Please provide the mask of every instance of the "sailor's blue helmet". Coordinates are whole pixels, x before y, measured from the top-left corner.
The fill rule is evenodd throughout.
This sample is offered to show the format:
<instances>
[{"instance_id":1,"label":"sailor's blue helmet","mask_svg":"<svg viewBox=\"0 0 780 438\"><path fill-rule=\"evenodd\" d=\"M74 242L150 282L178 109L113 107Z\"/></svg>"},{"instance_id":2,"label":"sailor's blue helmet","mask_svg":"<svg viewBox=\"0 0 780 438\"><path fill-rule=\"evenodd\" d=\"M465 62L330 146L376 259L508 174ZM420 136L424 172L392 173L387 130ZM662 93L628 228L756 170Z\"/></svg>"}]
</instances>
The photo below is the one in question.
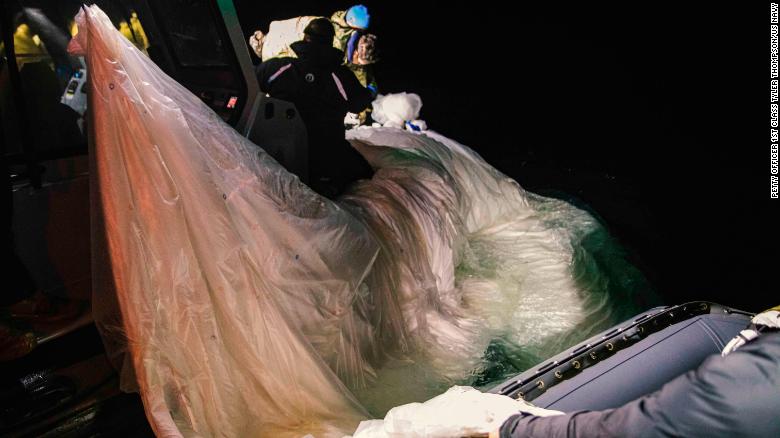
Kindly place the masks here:
<instances>
[{"instance_id":1,"label":"sailor's blue helmet","mask_svg":"<svg viewBox=\"0 0 780 438\"><path fill-rule=\"evenodd\" d=\"M361 29L368 29L370 21L370 16L367 8L363 5L355 5L348 9L345 18L347 24L351 27Z\"/></svg>"}]
</instances>

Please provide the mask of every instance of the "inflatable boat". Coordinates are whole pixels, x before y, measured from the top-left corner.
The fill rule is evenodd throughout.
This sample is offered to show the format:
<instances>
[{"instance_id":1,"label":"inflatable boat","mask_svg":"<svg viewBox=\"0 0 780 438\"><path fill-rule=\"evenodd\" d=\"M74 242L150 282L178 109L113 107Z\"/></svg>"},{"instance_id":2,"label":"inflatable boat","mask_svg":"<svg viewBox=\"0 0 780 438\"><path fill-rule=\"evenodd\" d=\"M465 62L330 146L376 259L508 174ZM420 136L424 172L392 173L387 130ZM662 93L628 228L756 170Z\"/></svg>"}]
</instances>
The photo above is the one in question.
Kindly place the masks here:
<instances>
[{"instance_id":1,"label":"inflatable boat","mask_svg":"<svg viewBox=\"0 0 780 438\"><path fill-rule=\"evenodd\" d=\"M729 341L748 325L752 314L710 302L700 301L673 306L653 308L609 329L492 388L489 392L523 399L540 407L568 412L579 410L596 410L614 408L658 389L673 378L697 367L707 356L719 353Z\"/></svg>"}]
</instances>

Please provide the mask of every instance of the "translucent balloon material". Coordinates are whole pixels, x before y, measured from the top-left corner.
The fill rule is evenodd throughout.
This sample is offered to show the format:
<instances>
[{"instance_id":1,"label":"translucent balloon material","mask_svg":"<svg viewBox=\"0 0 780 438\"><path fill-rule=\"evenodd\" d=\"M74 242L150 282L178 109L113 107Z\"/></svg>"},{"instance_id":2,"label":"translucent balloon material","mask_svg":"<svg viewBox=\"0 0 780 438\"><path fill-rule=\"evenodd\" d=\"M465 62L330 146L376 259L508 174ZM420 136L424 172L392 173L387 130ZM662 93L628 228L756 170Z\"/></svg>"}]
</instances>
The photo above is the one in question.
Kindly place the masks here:
<instances>
[{"instance_id":1,"label":"translucent balloon material","mask_svg":"<svg viewBox=\"0 0 780 438\"><path fill-rule=\"evenodd\" d=\"M437 133L385 128L351 130L347 139L377 170L372 180L359 182L336 203L319 196L223 121L199 99L169 77L118 32L97 6L85 6L77 17L80 32L71 42L70 52L85 56L90 74L89 91L94 262L94 313L109 354L122 369L124 389L140 391L148 418L157 436L337 436L354 431L360 420L380 416L397 404L426 400L455 384L489 385L637 311L634 302L644 282L592 216L566 202L533 195L483 161L475 152Z\"/></svg>"}]
</instances>

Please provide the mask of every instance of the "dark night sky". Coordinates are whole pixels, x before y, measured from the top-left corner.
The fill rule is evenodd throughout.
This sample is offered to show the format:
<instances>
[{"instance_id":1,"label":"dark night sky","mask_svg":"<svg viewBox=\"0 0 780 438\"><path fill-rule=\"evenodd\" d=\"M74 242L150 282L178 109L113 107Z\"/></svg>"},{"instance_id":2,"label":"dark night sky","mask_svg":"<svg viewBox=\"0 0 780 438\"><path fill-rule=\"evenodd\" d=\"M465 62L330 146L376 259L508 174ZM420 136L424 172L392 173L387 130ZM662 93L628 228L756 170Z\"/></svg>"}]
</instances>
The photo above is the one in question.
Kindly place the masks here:
<instances>
[{"instance_id":1,"label":"dark night sky","mask_svg":"<svg viewBox=\"0 0 780 438\"><path fill-rule=\"evenodd\" d=\"M707 299L755 311L780 302L776 292L778 204L769 198L768 83L768 6L756 1L751 7L702 4L688 6L641 3L605 5L590 2L571 7L557 2L545 7L491 3L365 1L372 15L372 31L378 34L382 58L377 70L382 92L415 91L424 101L422 116L430 127L476 149L487 161L535 192L573 196L596 212L621 241L669 304L694 299ZM326 15L352 2L286 2L278 4L235 1L244 30L267 29L269 21L301 15Z\"/></svg>"}]
</instances>

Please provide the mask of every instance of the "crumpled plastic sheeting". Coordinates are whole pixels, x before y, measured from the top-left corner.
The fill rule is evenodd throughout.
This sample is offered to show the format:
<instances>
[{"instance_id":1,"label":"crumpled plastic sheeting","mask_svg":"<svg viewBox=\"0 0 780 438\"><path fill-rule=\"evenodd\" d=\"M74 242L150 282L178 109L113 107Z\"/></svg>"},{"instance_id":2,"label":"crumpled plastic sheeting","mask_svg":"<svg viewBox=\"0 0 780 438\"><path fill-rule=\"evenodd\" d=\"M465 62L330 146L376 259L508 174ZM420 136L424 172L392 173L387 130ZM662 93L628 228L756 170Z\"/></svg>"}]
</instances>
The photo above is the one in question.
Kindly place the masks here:
<instances>
[{"instance_id":1,"label":"crumpled plastic sheeting","mask_svg":"<svg viewBox=\"0 0 780 438\"><path fill-rule=\"evenodd\" d=\"M583 256L576 246L583 238L602 228L590 215L563 201L539 197L524 191L516 182L494 169L470 149L432 131L417 133L387 128L367 128L348 131L347 138L377 171L371 181L362 181L340 202L367 223L382 248L365 282L372 295L390 300L374 304L389 316L376 322L377 339L400 339L409 360L386 360L368 387L354 389L362 403L375 415L398 404L427 399L455 384L474 383L474 376L492 363L485 355L496 339L510 339L531 355L527 367L587 336L626 317L626 313L615 316L602 277L597 274L578 278L571 267ZM493 384L509 376L496 375Z\"/></svg>"},{"instance_id":2,"label":"crumpled plastic sheeting","mask_svg":"<svg viewBox=\"0 0 780 438\"><path fill-rule=\"evenodd\" d=\"M129 352L123 378L135 377L151 425L159 436L335 436L353 431L359 421L405 402L425 400L481 372L489 361L484 357L497 337L540 351L574 333L584 338L606 321L611 311L599 272L583 280L577 273L579 242L600 228L590 215L562 201L533 196L487 164L472 150L434 132L415 133L389 128L351 130L347 137L377 170L373 180L360 182L336 204L319 196L225 123L196 97L166 75L113 28L109 19L96 7L85 7L77 18L80 32L72 41L72 53L85 54L90 72L91 142L98 245L104 241L111 270L104 277L116 294L95 285L96 320L113 357Z\"/></svg>"},{"instance_id":3,"label":"crumpled plastic sheeting","mask_svg":"<svg viewBox=\"0 0 780 438\"><path fill-rule=\"evenodd\" d=\"M337 435L352 428L366 414L316 350L358 350L350 343L370 328L352 308L361 298L357 289L376 256L379 247L363 225L338 206L316 195L267 155L220 120L205 104L170 78L114 30L109 18L94 6L84 8L76 18L80 31L71 44L71 52L86 55L90 76L90 109L95 143L93 154L112 273L126 337L147 416L157 436L276 436L286 431ZM120 328L106 327L113 334Z\"/></svg>"},{"instance_id":4,"label":"crumpled plastic sheeting","mask_svg":"<svg viewBox=\"0 0 780 438\"><path fill-rule=\"evenodd\" d=\"M519 412L523 412L538 416L548 416L564 414L562 412L534 407L526 402L495 394L481 392L470 387L455 386L438 396L423 403L411 403L391 409L383 420L372 420L361 422L352 438L391 438L395 437L414 438L443 438L473 436L483 436L496 429L509 417Z\"/></svg>"}]
</instances>

